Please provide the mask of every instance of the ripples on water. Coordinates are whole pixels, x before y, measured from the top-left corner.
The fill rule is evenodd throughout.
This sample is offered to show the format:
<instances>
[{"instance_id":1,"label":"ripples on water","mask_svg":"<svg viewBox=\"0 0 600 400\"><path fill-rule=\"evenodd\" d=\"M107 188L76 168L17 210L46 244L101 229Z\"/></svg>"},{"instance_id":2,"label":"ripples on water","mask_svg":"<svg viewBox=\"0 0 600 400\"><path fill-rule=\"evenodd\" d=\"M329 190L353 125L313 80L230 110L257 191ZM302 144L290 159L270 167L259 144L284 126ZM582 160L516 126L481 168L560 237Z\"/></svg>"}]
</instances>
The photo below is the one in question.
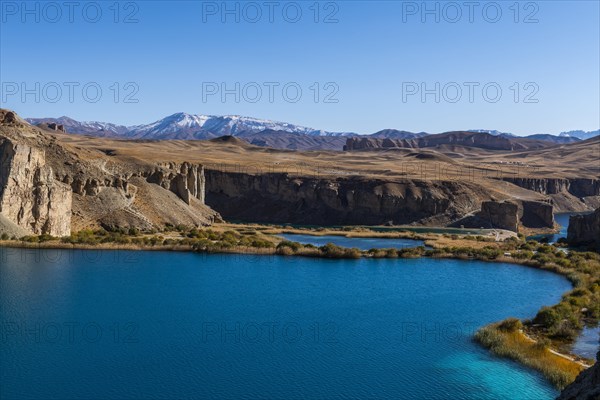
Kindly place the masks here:
<instances>
[{"instance_id":1,"label":"ripples on water","mask_svg":"<svg viewBox=\"0 0 600 400\"><path fill-rule=\"evenodd\" d=\"M472 342L473 329L509 316L532 317L542 304L555 304L570 286L564 278L548 272L512 265L471 261L418 259L342 260L157 252L96 252L53 250L40 251L0 249L0 303L2 330L0 353L0 398L267 398L522 399L552 399L557 393L540 376L513 363L497 359Z\"/></svg>"}]
</instances>

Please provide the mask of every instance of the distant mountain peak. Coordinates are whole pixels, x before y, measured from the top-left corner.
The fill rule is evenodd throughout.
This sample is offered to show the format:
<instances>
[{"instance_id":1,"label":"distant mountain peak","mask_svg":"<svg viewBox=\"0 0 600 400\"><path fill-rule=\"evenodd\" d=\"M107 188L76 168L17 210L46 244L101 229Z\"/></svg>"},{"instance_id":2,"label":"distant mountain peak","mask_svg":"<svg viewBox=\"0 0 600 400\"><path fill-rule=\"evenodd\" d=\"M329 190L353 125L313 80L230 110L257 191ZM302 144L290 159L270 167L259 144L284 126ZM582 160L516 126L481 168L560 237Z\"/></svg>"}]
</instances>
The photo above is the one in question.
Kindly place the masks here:
<instances>
[{"instance_id":1,"label":"distant mountain peak","mask_svg":"<svg viewBox=\"0 0 600 400\"><path fill-rule=\"evenodd\" d=\"M472 129L474 130L469 130L466 132L479 133L486 133L495 136L512 137L516 137L518 136L511 133L498 131L499 130L494 130L476 129Z\"/></svg>"},{"instance_id":2,"label":"distant mountain peak","mask_svg":"<svg viewBox=\"0 0 600 400\"><path fill-rule=\"evenodd\" d=\"M576 130L572 130L574 131L563 132L558 135L561 137L568 137L577 138L583 140L589 139L593 137L598 136L600 135L600 130L590 131Z\"/></svg>"}]
</instances>

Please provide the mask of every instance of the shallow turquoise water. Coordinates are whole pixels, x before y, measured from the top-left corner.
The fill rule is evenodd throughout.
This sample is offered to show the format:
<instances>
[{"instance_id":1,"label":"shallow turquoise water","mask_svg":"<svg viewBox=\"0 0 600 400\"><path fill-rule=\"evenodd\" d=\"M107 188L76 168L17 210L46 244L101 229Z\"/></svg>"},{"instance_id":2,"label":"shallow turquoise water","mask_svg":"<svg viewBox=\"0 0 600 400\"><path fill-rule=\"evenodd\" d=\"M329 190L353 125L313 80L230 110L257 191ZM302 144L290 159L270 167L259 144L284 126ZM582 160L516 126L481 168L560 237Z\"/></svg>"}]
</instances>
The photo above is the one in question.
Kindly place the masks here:
<instances>
[{"instance_id":1,"label":"shallow turquoise water","mask_svg":"<svg viewBox=\"0 0 600 400\"><path fill-rule=\"evenodd\" d=\"M404 248L424 246L424 241L420 240L389 238L350 238L342 236L333 235L321 236L298 234L279 234L277 235L287 240L297 242L304 244L311 244L319 247L331 243L342 247L355 248L362 250L369 250L375 248Z\"/></svg>"},{"instance_id":2,"label":"shallow turquoise water","mask_svg":"<svg viewBox=\"0 0 600 400\"><path fill-rule=\"evenodd\" d=\"M481 325L510 316L531 317L542 304L555 304L570 286L564 278L547 272L513 265L472 261L416 259L336 260L185 253L0 249L0 398L372 398L415 399L551 399L558 393L538 375L511 362L496 359L472 342L472 332Z\"/></svg>"}]
</instances>

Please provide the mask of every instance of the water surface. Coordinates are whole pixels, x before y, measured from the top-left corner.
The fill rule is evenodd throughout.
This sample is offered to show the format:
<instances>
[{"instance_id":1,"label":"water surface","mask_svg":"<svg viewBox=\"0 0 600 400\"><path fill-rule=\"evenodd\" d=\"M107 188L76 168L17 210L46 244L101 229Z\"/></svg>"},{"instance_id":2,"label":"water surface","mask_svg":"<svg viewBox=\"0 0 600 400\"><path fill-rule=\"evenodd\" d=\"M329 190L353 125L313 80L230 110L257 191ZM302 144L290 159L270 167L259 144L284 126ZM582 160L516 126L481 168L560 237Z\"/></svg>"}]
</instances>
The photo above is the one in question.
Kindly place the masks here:
<instances>
[{"instance_id":1,"label":"water surface","mask_svg":"<svg viewBox=\"0 0 600 400\"><path fill-rule=\"evenodd\" d=\"M565 279L549 272L512 265L474 261L415 259L387 259L331 260L268 256L204 255L193 253L0 249L0 398L280 398L507 399L552 399L558 394L539 374L494 357L471 340L476 327L511 316L531 318L542 305L555 304L570 287Z\"/></svg>"},{"instance_id":2,"label":"water surface","mask_svg":"<svg viewBox=\"0 0 600 400\"><path fill-rule=\"evenodd\" d=\"M318 236L301 234L278 234L278 236L290 241L298 242L304 244L311 244L319 247L331 243L343 247L351 248L353 247L361 250L393 248L399 249L413 247L424 246L424 241L420 240L395 238L373 238L347 237L335 235Z\"/></svg>"},{"instance_id":3,"label":"water surface","mask_svg":"<svg viewBox=\"0 0 600 400\"><path fill-rule=\"evenodd\" d=\"M572 349L573 353L587 358L592 360L596 360L596 354L600 349L600 326L596 326L594 327L585 327L582 331L580 335L575 342Z\"/></svg>"}]
</instances>

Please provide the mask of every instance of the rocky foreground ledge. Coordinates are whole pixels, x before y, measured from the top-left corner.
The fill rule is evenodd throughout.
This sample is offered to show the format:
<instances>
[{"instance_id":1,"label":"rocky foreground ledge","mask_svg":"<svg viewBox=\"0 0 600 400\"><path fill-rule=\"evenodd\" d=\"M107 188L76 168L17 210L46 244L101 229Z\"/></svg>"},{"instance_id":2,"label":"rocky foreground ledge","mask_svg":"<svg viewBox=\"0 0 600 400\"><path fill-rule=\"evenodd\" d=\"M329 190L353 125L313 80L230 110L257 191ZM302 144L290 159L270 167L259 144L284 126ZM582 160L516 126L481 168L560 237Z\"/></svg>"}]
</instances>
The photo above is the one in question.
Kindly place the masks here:
<instances>
[{"instance_id":1,"label":"rocky foreground ledge","mask_svg":"<svg viewBox=\"0 0 600 400\"><path fill-rule=\"evenodd\" d=\"M600 400L600 352L596 354L597 360L596 364L588 369L583 371L576 379L575 381L565 388L557 400Z\"/></svg>"}]
</instances>

